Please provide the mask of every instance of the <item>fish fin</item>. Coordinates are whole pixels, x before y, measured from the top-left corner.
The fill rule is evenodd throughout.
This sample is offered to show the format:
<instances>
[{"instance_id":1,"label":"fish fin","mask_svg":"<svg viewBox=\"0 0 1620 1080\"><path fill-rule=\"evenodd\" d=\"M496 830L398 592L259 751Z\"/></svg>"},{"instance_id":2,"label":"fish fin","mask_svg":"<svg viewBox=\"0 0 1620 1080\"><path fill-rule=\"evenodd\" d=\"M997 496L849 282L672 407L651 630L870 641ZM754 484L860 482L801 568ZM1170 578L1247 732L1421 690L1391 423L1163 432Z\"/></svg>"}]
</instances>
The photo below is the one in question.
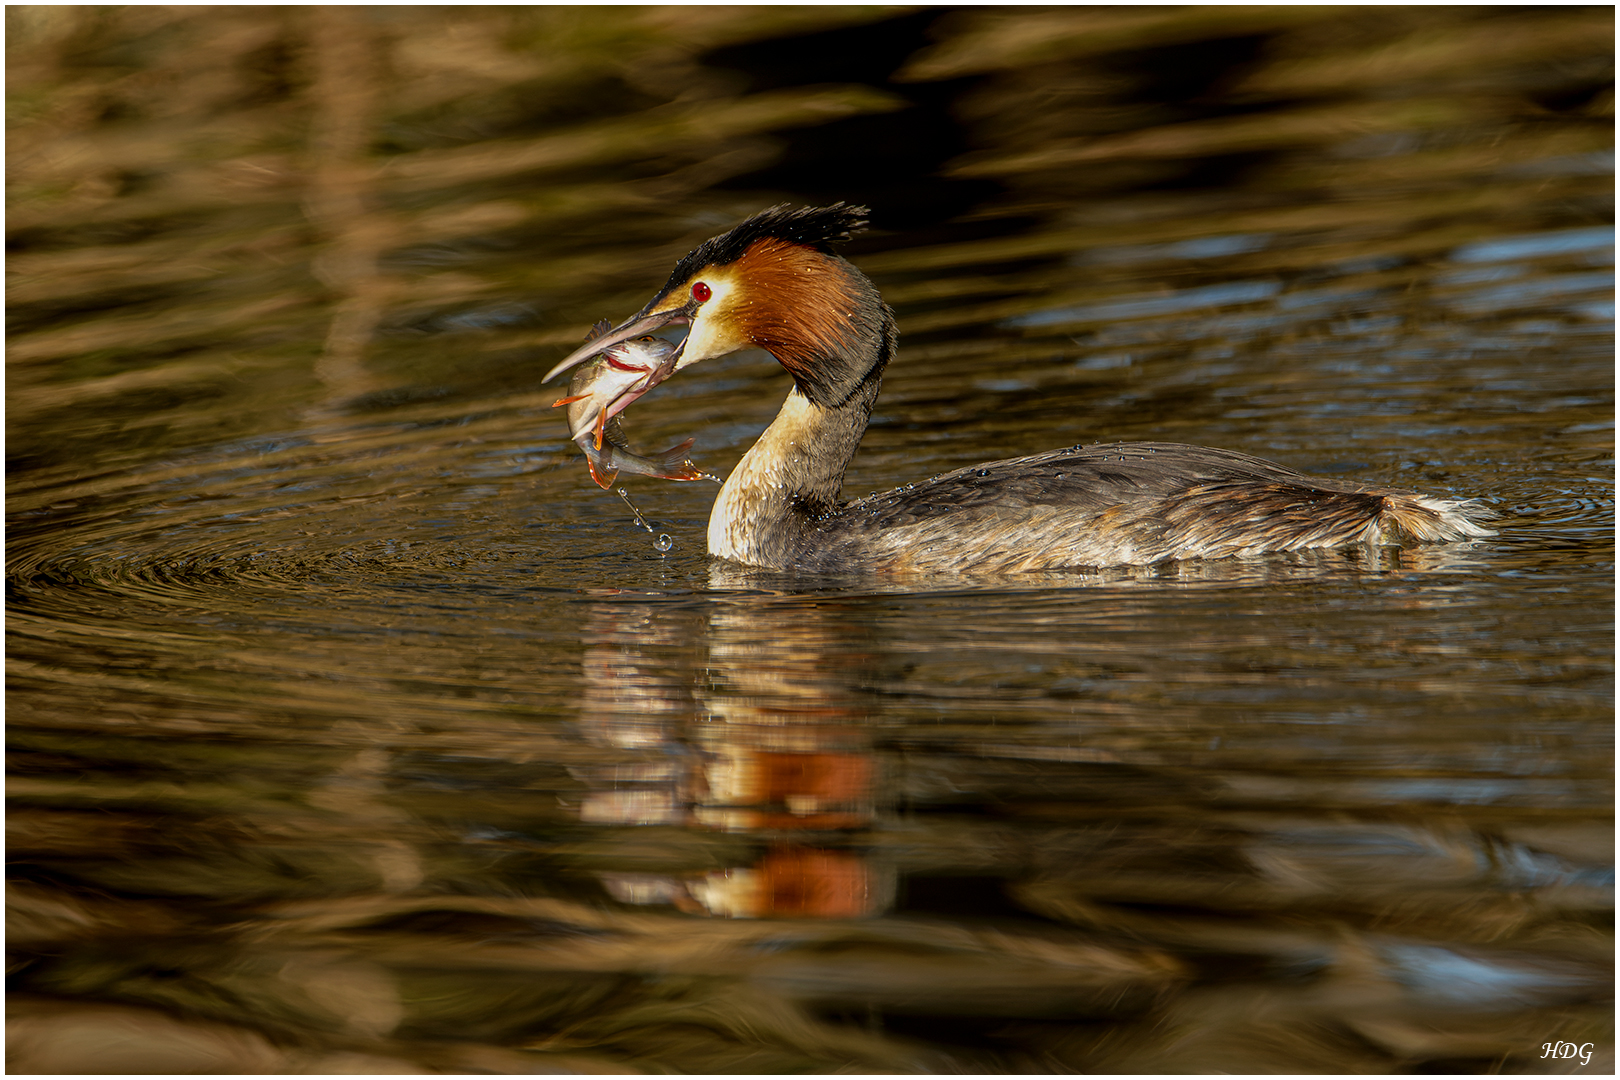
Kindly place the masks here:
<instances>
[{"instance_id":1,"label":"fish fin","mask_svg":"<svg viewBox=\"0 0 1620 1080\"><path fill-rule=\"evenodd\" d=\"M611 329L612 323L607 319L602 319L595 323L585 339L587 343L603 336Z\"/></svg>"},{"instance_id":2,"label":"fish fin","mask_svg":"<svg viewBox=\"0 0 1620 1080\"><path fill-rule=\"evenodd\" d=\"M702 473L689 458L688 452L694 444L695 439L689 438L676 446L662 452L649 455L650 460L657 462L662 471L656 474L661 478L674 481L687 481L706 478L707 474Z\"/></svg>"},{"instance_id":3,"label":"fish fin","mask_svg":"<svg viewBox=\"0 0 1620 1080\"><path fill-rule=\"evenodd\" d=\"M606 489L610 488L618 474L619 470L616 466L609 466L605 462L599 466L597 459L587 453L587 462L592 478L601 488Z\"/></svg>"},{"instance_id":4,"label":"fish fin","mask_svg":"<svg viewBox=\"0 0 1620 1080\"><path fill-rule=\"evenodd\" d=\"M695 439L689 438L676 446L664 451L652 454L648 456L664 464L676 463L681 464L690 464L686 459L688 452L694 444Z\"/></svg>"},{"instance_id":5,"label":"fish fin","mask_svg":"<svg viewBox=\"0 0 1620 1080\"><path fill-rule=\"evenodd\" d=\"M591 396L589 394L580 394L562 398L553 403L552 408L568 405Z\"/></svg>"},{"instance_id":6,"label":"fish fin","mask_svg":"<svg viewBox=\"0 0 1620 1080\"><path fill-rule=\"evenodd\" d=\"M603 409L598 415L597 421L595 427L595 446L598 451L602 450L605 427L607 422L607 410Z\"/></svg>"}]
</instances>

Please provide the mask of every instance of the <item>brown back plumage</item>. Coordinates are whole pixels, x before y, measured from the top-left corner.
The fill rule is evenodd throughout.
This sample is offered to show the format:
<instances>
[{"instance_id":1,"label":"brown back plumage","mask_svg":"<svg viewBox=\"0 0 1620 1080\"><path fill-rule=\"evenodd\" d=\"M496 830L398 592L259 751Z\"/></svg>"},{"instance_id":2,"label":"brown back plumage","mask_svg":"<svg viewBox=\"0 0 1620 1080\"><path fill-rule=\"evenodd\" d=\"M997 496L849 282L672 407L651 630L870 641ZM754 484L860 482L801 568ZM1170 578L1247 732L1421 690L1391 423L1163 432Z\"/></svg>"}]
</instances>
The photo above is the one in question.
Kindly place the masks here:
<instances>
[{"instance_id":1,"label":"brown back plumage","mask_svg":"<svg viewBox=\"0 0 1620 1080\"><path fill-rule=\"evenodd\" d=\"M1244 453L1176 444L1098 444L978 465L850 503L819 518L790 563L808 569L833 570L851 566L899 570L1000 571L1151 563L1165 559L1208 558L1348 545L1463 539L1491 534L1467 518L1482 511L1476 504L1311 477Z\"/></svg>"}]
</instances>

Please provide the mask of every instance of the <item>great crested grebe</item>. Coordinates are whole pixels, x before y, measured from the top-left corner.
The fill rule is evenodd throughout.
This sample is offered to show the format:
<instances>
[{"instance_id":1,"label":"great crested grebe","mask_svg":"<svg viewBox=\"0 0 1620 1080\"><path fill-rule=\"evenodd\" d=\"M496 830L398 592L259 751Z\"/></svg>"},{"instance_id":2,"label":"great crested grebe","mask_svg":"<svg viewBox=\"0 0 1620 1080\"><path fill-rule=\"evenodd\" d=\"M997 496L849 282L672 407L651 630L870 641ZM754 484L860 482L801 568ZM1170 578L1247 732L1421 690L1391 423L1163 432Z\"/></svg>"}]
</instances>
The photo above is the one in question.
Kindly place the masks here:
<instances>
[{"instance_id":1,"label":"great crested grebe","mask_svg":"<svg viewBox=\"0 0 1620 1080\"><path fill-rule=\"evenodd\" d=\"M839 204L823 208L772 207L704 243L680 260L662 290L636 316L577 350L548 373L547 379L616 344L669 325L690 325L672 365L666 361L636 396L693 363L754 347L773 353L795 382L779 414L726 480L713 506L708 531L709 554L760 567L817 571L866 570L992 572L1115 566L1369 544L1449 541L1495 535L1474 520L1489 515L1479 503L1311 477L1243 453L1171 443L1101 444L985 463L849 502L841 501L842 478L868 423L884 370L897 348L896 320L871 281L831 249L865 223L866 208Z\"/></svg>"}]
</instances>

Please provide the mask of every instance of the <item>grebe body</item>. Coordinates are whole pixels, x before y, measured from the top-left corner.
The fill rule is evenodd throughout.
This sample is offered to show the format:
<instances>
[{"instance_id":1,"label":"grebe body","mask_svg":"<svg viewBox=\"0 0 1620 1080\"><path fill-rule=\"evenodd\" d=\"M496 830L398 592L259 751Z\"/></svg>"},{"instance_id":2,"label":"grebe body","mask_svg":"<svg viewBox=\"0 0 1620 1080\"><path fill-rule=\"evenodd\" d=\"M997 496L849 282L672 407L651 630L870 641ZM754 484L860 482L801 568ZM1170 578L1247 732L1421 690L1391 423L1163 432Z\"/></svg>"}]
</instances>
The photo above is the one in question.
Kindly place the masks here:
<instances>
[{"instance_id":1,"label":"grebe body","mask_svg":"<svg viewBox=\"0 0 1620 1080\"><path fill-rule=\"evenodd\" d=\"M1168 443L1103 444L981 464L850 502L842 501L843 476L863 434L897 339L894 316L867 277L830 249L864 222L864 209L839 204L828 208L770 209L696 248L678 263L666 286L640 313L556 365L548 378L615 344L670 324L691 327L672 364L665 362L654 382L699 361L750 347L772 352L796 383L776 418L724 482L707 528L710 554L754 566L815 571L1005 572L1146 564L1164 560L1244 556L1312 548L1453 541L1494 535L1476 520L1489 515L1479 503L1315 478L1243 453Z\"/></svg>"}]
</instances>

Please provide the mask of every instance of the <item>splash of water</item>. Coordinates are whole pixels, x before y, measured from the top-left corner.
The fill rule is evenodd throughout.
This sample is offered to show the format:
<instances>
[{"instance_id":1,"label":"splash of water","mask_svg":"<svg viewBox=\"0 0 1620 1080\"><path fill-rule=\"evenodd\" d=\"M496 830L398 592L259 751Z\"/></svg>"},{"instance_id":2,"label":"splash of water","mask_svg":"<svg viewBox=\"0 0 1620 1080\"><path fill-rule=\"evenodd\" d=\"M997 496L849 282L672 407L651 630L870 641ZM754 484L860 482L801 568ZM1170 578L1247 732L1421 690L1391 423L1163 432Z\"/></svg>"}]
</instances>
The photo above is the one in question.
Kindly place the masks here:
<instances>
[{"instance_id":1,"label":"splash of water","mask_svg":"<svg viewBox=\"0 0 1620 1080\"><path fill-rule=\"evenodd\" d=\"M627 490L623 485L616 490L618 494L630 510L636 523L650 533L654 531L630 499Z\"/></svg>"},{"instance_id":2,"label":"splash of water","mask_svg":"<svg viewBox=\"0 0 1620 1080\"><path fill-rule=\"evenodd\" d=\"M655 531L632 502L625 487L621 486L616 489L618 494L632 513L635 522L650 533ZM675 544L673 539L668 533L659 533L653 542L654 549L661 553L671 550Z\"/></svg>"}]
</instances>

